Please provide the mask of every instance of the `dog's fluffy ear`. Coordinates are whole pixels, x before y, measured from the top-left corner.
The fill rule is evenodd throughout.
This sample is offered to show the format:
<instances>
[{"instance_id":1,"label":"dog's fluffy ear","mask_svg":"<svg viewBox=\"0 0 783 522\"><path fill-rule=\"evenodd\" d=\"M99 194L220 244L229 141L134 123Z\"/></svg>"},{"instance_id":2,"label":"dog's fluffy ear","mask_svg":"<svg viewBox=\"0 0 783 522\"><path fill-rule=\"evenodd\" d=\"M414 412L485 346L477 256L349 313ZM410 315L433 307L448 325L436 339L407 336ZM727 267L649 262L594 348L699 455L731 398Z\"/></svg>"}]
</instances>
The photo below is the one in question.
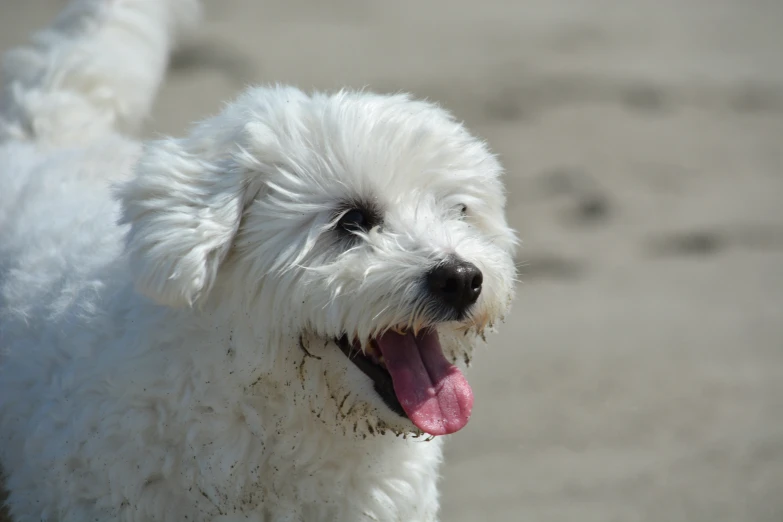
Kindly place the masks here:
<instances>
[{"instance_id":1,"label":"dog's fluffy ear","mask_svg":"<svg viewBox=\"0 0 783 522\"><path fill-rule=\"evenodd\" d=\"M137 165L134 178L119 188L118 195L123 207L122 222L130 225L126 247L137 290L161 304L172 306L194 305L205 298L213 284L220 264L227 255L238 228L243 210L243 194L245 187L240 170L221 160L212 160L202 151L194 151L192 141L168 139L148 143Z\"/></svg>"}]
</instances>

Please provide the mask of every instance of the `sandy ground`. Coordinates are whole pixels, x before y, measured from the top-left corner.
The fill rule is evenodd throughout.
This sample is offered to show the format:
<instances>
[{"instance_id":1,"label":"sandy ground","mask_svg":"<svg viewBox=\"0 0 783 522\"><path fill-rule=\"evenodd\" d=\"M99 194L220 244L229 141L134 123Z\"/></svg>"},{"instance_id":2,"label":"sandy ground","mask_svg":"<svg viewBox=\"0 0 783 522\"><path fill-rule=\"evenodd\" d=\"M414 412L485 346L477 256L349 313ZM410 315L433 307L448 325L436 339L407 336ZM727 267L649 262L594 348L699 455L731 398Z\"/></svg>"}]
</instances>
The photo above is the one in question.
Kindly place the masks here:
<instances>
[{"instance_id":1,"label":"sandy ground","mask_svg":"<svg viewBox=\"0 0 783 522\"><path fill-rule=\"evenodd\" d=\"M204 33L176 57L149 132L181 133L188 122L210 113L249 82L290 82L305 88L370 87L379 91L405 90L441 101L490 142L508 167L509 217L521 235L519 297L512 316L470 374L477 398L471 425L450 441L444 473L443 521L675 521L780 522L783 518L783 30L783 3L778 0L588 0L515 2L318 0L212 0ZM0 49L24 40L27 31L48 21L63 0L1 0Z\"/></svg>"}]
</instances>

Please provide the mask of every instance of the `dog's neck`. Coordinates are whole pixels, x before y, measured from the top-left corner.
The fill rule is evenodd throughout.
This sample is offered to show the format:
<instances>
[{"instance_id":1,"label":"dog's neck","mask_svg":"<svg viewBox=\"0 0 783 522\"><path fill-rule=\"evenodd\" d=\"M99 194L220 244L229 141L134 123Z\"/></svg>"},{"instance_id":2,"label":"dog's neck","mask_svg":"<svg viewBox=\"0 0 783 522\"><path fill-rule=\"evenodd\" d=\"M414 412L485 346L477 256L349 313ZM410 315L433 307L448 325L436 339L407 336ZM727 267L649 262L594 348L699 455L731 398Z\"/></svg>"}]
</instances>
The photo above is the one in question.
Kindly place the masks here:
<instances>
[{"instance_id":1,"label":"dog's neck","mask_svg":"<svg viewBox=\"0 0 783 522\"><path fill-rule=\"evenodd\" d=\"M227 307L204 306L200 309L159 309L157 316L158 328L149 328L150 343L166 344L158 349L169 352L171 358L189 366L192 373L212 382L209 394L210 400L226 407L211 414L226 416L221 425L230 426L233 434L245 432L251 440L245 443L252 458L240 464L250 469L259 466L258 475L266 477L263 489L281 497L296 498L302 493L291 488L308 488L308 498L340 499L344 506L335 506L335 516L358 512L377 513L384 520L398 519L411 506L428 504L427 511L437 510L437 472L441 457L443 438L429 439L398 436L391 432L368 434L351 430L338 430L324 422L306 401L294 403L291 393L265 359L270 350L292 348L284 343L299 340L275 330L273 335L263 335L266 325L255 327L241 311ZM194 447L227 447L236 444L217 431ZM171 339L171 332L186 332L191 344L184 346ZM215 456L205 452L195 460L208 462ZM398 488L405 483L406 495L401 495Z\"/></svg>"}]
</instances>

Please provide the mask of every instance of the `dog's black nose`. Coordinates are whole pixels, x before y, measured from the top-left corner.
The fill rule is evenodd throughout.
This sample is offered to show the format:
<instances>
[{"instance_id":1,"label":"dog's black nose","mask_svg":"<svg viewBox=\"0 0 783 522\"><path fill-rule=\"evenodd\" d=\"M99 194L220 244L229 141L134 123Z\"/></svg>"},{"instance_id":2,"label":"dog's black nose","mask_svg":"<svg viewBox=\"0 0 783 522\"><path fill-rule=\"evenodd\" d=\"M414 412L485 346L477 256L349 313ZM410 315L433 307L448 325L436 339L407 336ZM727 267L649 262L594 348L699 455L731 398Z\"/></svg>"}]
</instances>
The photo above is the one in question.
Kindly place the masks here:
<instances>
[{"instance_id":1,"label":"dog's black nose","mask_svg":"<svg viewBox=\"0 0 783 522\"><path fill-rule=\"evenodd\" d=\"M427 281L430 292L440 300L443 304L452 308L461 314L471 305L476 302L481 292L483 277L482 273L474 264L452 257L430 271L427 276Z\"/></svg>"}]
</instances>

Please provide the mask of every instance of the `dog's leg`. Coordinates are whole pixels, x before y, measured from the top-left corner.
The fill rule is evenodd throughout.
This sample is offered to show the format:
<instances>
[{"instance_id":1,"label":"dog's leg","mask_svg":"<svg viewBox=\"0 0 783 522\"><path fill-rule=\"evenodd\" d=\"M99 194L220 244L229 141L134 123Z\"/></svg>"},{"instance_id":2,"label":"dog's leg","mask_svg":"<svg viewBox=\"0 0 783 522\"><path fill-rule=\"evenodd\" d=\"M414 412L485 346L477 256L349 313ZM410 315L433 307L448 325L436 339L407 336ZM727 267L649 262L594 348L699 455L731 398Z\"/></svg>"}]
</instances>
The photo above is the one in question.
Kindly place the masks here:
<instances>
[{"instance_id":1,"label":"dog's leg","mask_svg":"<svg viewBox=\"0 0 783 522\"><path fill-rule=\"evenodd\" d=\"M33 46L11 50L5 57L3 65L3 97L0 103L0 140L20 139L59 144L83 143L110 132L135 132L147 116L165 72L171 47L184 30L195 24L199 17L199 0L72 0L50 27L35 35Z\"/></svg>"}]
</instances>

